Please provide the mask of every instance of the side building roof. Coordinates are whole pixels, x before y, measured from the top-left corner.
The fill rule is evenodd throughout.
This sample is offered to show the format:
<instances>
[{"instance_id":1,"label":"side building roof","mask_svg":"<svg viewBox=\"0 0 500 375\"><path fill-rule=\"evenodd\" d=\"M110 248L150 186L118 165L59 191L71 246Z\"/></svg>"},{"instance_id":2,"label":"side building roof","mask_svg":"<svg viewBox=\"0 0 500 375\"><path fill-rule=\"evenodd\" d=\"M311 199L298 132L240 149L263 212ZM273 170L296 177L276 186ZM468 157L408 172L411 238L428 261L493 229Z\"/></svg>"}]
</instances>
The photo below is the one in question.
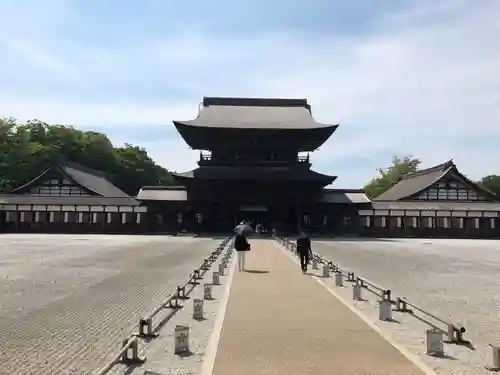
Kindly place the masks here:
<instances>
[{"instance_id":1,"label":"side building roof","mask_svg":"<svg viewBox=\"0 0 500 375\"><path fill-rule=\"evenodd\" d=\"M453 161L451 160L446 162L429 168L405 175L401 180L379 196L373 199L374 202L385 201L396 201L410 199L414 196L422 192L436 183L448 176L453 175L466 184L481 192L484 196L492 201L497 201L496 196L469 179L459 171Z\"/></svg>"},{"instance_id":2,"label":"side building roof","mask_svg":"<svg viewBox=\"0 0 500 375\"><path fill-rule=\"evenodd\" d=\"M367 197L363 189L324 189L322 194L319 199L319 202L323 203L344 204L370 204L371 200Z\"/></svg>"},{"instance_id":3,"label":"side building roof","mask_svg":"<svg viewBox=\"0 0 500 375\"><path fill-rule=\"evenodd\" d=\"M128 205L139 205L138 201L121 190L108 180L104 172L91 169L63 158L61 158L58 163L45 169L42 173L30 181L6 194L0 195L1 199L4 203L18 204L21 202L28 204L27 200L32 200L34 204L42 204L46 201L50 204L58 204L56 202L63 202L67 204L73 204L69 201L84 204L96 204L100 205L107 204ZM87 196L46 196L30 194L30 189L51 176L60 175L81 188L90 195Z\"/></svg>"},{"instance_id":4,"label":"side building roof","mask_svg":"<svg viewBox=\"0 0 500 375\"><path fill-rule=\"evenodd\" d=\"M158 201L181 202L188 201L188 196L187 189L182 186L145 186L138 192L137 199L145 201ZM322 193L318 198L318 203L337 204L369 204L371 202L362 189L324 189Z\"/></svg>"},{"instance_id":5,"label":"side building roof","mask_svg":"<svg viewBox=\"0 0 500 375\"><path fill-rule=\"evenodd\" d=\"M184 202L188 200L188 196L186 188L182 186L143 186L137 194L136 198L141 201L161 201L180 202Z\"/></svg>"}]
</instances>

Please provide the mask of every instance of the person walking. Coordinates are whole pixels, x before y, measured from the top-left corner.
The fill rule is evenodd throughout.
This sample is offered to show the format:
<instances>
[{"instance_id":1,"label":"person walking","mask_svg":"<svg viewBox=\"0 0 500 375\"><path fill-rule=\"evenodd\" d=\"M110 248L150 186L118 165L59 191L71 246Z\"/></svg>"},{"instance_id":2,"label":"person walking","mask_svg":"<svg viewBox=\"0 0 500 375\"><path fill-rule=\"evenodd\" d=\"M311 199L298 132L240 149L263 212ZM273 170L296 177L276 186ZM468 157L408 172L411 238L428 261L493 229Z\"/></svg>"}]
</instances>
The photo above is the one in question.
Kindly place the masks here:
<instances>
[{"instance_id":1,"label":"person walking","mask_svg":"<svg viewBox=\"0 0 500 375\"><path fill-rule=\"evenodd\" d=\"M301 266L303 273L306 273L309 261L312 259L312 254L311 241L309 236L303 231L302 231L299 237L296 242L297 252L300 258Z\"/></svg>"},{"instance_id":2,"label":"person walking","mask_svg":"<svg viewBox=\"0 0 500 375\"><path fill-rule=\"evenodd\" d=\"M239 271L243 271L245 270L245 266L246 254L250 249L250 245L245 235L241 234L237 234L235 238L234 246L237 253L238 263L238 269Z\"/></svg>"}]
</instances>

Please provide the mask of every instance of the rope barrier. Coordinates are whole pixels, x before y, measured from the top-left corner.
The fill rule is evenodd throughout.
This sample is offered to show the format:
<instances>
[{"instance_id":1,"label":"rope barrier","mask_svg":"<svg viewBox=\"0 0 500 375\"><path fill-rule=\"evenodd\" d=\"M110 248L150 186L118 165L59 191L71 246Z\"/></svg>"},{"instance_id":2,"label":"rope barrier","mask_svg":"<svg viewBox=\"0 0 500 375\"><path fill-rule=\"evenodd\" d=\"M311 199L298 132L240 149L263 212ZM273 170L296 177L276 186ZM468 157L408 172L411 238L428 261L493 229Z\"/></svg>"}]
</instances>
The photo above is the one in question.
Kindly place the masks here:
<instances>
[{"instance_id":1,"label":"rope barrier","mask_svg":"<svg viewBox=\"0 0 500 375\"><path fill-rule=\"evenodd\" d=\"M153 331L153 318L161 311L166 308L173 308L177 310L183 307L178 303L179 299L187 299L195 287L199 284L198 280L202 279L205 274L209 271L211 265L214 263L230 241L233 236L228 236L217 246L216 250L211 253L208 258L203 260L202 265L189 274L188 280L183 284L176 287L176 292L171 295L164 301L154 309L144 318L140 318L138 328L138 333L123 341L121 350L94 375L103 375L110 371L117 363L123 363L128 365L132 365L144 363L147 359L139 356L139 338L153 338L159 335ZM186 291L187 286L191 284L193 287Z\"/></svg>"}]
</instances>

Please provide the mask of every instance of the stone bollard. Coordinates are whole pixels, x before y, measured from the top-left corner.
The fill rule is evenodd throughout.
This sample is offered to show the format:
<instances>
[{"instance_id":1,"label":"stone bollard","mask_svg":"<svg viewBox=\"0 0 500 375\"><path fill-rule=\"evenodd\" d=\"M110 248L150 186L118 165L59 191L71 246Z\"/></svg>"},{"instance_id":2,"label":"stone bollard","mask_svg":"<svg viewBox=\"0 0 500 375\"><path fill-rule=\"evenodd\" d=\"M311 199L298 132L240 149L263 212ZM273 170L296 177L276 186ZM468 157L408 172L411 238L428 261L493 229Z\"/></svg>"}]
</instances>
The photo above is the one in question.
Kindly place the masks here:
<instances>
[{"instance_id":1,"label":"stone bollard","mask_svg":"<svg viewBox=\"0 0 500 375\"><path fill-rule=\"evenodd\" d=\"M204 287L204 299L207 300L211 300L212 298L212 286L210 284L206 284L205 282Z\"/></svg>"},{"instance_id":2,"label":"stone bollard","mask_svg":"<svg viewBox=\"0 0 500 375\"><path fill-rule=\"evenodd\" d=\"M443 334L441 331L434 329L426 329L426 348L427 354L431 356L440 357L444 356Z\"/></svg>"},{"instance_id":3,"label":"stone bollard","mask_svg":"<svg viewBox=\"0 0 500 375\"><path fill-rule=\"evenodd\" d=\"M181 303L180 305L179 300L175 295L174 297L170 299L168 303L167 302L166 307L177 309L181 307Z\"/></svg>"},{"instance_id":4,"label":"stone bollard","mask_svg":"<svg viewBox=\"0 0 500 375\"><path fill-rule=\"evenodd\" d=\"M194 299L193 302L193 319L198 320L202 320L203 318L203 300L201 299Z\"/></svg>"},{"instance_id":5,"label":"stone bollard","mask_svg":"<svg viewBox=\"0 0 500 375\"><path fill-rule=\"evenodd\" d=\"M447 326L447 340L450 342L454 342L455 340L455 328L453 324L451 323L450 322Z\"/></svg>"},{"instance_id":6,"label":"stone bollard","mask_svg":"<svg viewBox=\"0 0 500 375\"><path fill-rule=\"evenodd\" d=\"M313 257L312 262L312 268L316 270L318 269L318 262L317 257Z\"/></svg>"},{"instance_id":7,"label":"stone bollard","mask_svg":"<svg viewBox=\"0 0 500 375\"><path fill-rule=\"evenodd\" d=\"M212 283L214 285L220 285L220 280L219 273L217 272L213 272L213 276Z\"/></svg>"},{"instance_id":8,"label":"stone bollard","mask_svg":"<svg viewBox=\"0 0 500 375\"><path fill-rule=\"evenodd\" d=\"M158 333L153 332L153 321L152 317L147 317L149 318L141 318L139 321L139 329L138 336L141 337L147 337L149 338L154 337L158 337Z\"/></svg>"},{"instance_id":9,"label":"stone bollard","mask_svg":"<svg viewBox=\"0 0 500 375\"><path fill-rule=\"evenodd\" d=\"M178 325L175 327L174 334L174 352L175 354L179 354L188 353L189 351L189 326L183 325Z\"/></svg>"},{"instance_id":10,"label":"stone bollard","mask_svg":"<svg viewBox=\"0 0 500 375\"><path fill-rule=\"evenodd\" d=\"M126 349L121 356L121 362L128 364L135 364L137 365L145 363L147 358L139 356L139 342L136 335L131 338L125 339L122 342L122 348L126 348ZM130 350L132 352L130 356L129 354Z\"/></svg>"},{"instance_id":11,"label":"stone bollard","mask_svg":"<svg viewBox=\"0 0 500 375\"><path fill-rule=\"evenodd\" d=\"M407 307L406 301L405 301L399 297L397 297L396 302L396 310L399 311L403 312L407 312L409 311Z\"/></svg>"},{"instance_id":12,"label":"stone bollard","mask_svg":"<svg viewBox=\"0 0 500 375\"><path fill-rule=\"evenodd\" d=\"M380 302L379 300L379 320L384 321L391 321L392 319L392 305L389 301L385 300L381 300Z\"/></svg>"},{"instance_id":13,"label":"stone bollard","mask_svg":"<svg viewBox=\"0 0 500 375\"><path fill-rule=\"evenodd\" d=\"M343 285L343 276L341 272L336 272L335 275L335 285L338 287L342 287Z\"/></svg>"},{"instance_id":14,"label":"stone bollard","mask_svg":"<svg viewBox=\"0 0 500 375\"><path fill-rule=\"evenodd\" d=\"M330 275L330 269L328 265L323 265L323 275L321 276L325 277L329 277Z\"/></svg>"},{"instance_id":15,"label":"stone bollard","mask_svg":"<svg viewBox=\"0 0 500 375\"><path fill-rule=\"evenodd\" d=\"M356 283L362 287L364 287L364 280L361 278L357 277L356 279Z\"/></svg>"},{"instance_id":16,"label":"stone bollard","mask_svg":"<svg viewBox=\"0 0 500 375\"><path fill-rule=\"evenodd\" d=\"M492 371L500 371L500 347L499 347L489 344L488 346L490 350L489 359L489 365L485 367L487 370Z\"/></svg>"},{"instance_id":17,"label":"stone bollard","mask_svg":"<svg viewBox=\"0 0 500 375\"><path fill-rule=\"evenodd\" d=\"M223 264L219 264L219 274L220 276L224 276L224 268L225 268Z\"/></svg>"},{"instance_id":18,"label":"stone bollard","mask_svg":"<svg viewBox=\"0 0 500 375\"><path fill-rule=\"evenodd\" d=\"M185 287L183 286L177 286L177 293L176 293L178 298L182 298L182 299L186 298Z\"/></svg>"},{"instance_id":19,"label":"stone bollard","mask_svg":"<svg viewBox=\"0 0 500 375\"><path fill-rule=\"evenodd\" d=\"M355 277L354 272L348 272L347 277L348 275L348 279L346 279L350 282L354 282L355 281Z\"/></svg>"},{"instance_id":20,"label":"stone bollard","mask_svg":"<svg viewBox=\"0 0 500 375\"><path fill-rule=\"evenodd\" d=\"M197 282L195 281L202 279L201 274L199 269L195 269L193 272L193 281Z\"/></svg>"},{"instance_id":21,"label":"stone bollard","mask_svg":"<svg viewBox=\"0 0 500 375\"><path fill-rule=\"evenodd\" d=\"M362 289L360 285L358 284L353 284L353 300L359 301L362 300Z\"/></svg>"}]
</instances>

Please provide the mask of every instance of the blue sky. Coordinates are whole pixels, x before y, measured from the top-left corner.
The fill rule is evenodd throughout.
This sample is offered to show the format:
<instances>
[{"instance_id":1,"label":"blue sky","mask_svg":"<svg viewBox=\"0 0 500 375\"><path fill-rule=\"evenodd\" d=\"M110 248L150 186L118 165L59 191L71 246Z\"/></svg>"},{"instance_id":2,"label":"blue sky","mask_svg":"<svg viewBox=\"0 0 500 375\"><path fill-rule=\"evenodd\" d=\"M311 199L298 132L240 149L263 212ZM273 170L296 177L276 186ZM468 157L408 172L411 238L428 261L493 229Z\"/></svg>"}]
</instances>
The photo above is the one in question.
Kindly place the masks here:
<instances>
[{"instance_id":1,"label":"blue sky","mask_svg":"<svg viewBox=\"0 0 500 375\"><path fill-rule=\"evenodd\" d=\"M500 2L493 0L413 0L403 1L283 0L197 1L141 0L1 0L0 8L0 116L12 116L24 121L35 118L51 123L72 124L78 127L105 132L115 144L132 143L145 147L153 158L169 169L182 171L194 168L198 153L189 149L175 131L171 120L186 120L196 117L198 104L203 96L305 97L310 101L316 121L341 124L334 136L311 157L317 171L338 175L337 187L360 187L376 175L377 168L387 166L394 154L412 154L421 158L426 167L453 158L463 172L473 179L500 171Z\"/></svg>"}]
</instances>

